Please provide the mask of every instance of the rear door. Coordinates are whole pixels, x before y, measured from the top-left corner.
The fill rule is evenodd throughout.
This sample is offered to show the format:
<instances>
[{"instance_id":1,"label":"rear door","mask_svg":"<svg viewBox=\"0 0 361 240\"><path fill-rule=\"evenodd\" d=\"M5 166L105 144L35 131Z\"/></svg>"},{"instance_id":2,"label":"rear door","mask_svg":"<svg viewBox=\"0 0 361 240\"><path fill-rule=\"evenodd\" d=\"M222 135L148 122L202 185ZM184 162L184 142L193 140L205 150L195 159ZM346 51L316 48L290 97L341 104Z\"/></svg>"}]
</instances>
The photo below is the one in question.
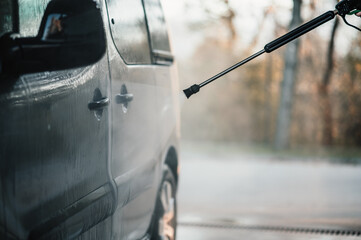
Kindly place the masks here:
<instances>
[{"instance_id":1,"label":"rear door","mask_svg":"<svg viewBox=\"0 0 361 240\"><path fill-rule=\"evenodd\" d=\"M160 0L143 0L144 4L148 27L151 46L152 61L157 90L157 106L159 114L158 119L160 139L160 149L163 151L167 151L173 142L171 143L174 133L180 129L175 129L179 126L178 103L179 91L175 64L173 64L174 58L171 52L170 44L168 36L168 31L162 7Z\"/></svg>"},{"instance_id":2,"label":"rear door","mask_svg":"<svg viewBox=\"0 0 361 240\"><path fill-rule=\"evenodd\" d=\"M111 39L108 43L111 83L111 98L114 103L111 108L112 114L112 154L111 171L117 185L119 194L125 191L129 191L129 198L125 207L116 212L114 219L115 238L125 238L136 239L142 237L149 225L154 206L157 188L155 177L160 174L157 165L158 128L157 123L158 114L156 103L156 91L147 30L142 0L106 0L109 19Z\"/></svg>"}]
</instances>

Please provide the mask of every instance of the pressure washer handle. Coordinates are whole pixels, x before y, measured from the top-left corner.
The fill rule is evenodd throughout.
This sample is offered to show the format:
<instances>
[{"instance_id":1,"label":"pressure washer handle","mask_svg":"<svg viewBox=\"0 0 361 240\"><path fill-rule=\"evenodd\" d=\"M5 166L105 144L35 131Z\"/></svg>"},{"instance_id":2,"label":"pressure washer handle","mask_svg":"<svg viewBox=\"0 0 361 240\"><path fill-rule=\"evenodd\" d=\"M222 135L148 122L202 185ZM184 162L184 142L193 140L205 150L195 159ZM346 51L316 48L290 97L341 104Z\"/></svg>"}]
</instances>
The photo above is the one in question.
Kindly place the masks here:
<instances>
[{"instance_id":1,"label":"pressure washer handle","mask_svg":"<svg viewBox=\"0 0 361 240\"><path fill-rule=\"evenodd\" d=\"M335 16L337 12L335 11L328 11L320 16L304 24L288 33L265 45L264 50L268 53L269 53L288 43L301 36L328 21L332 20Z\"/></svg>"},{"instance_id":2,"label":"pressure washer handle","mask_svg":"<svg viewBox=\"0 0 361 240\"><path fill-rule=\"evenodd\" d=\"M336 8L340 16L343 17L347 14L348 14L357 13L352 11L355 10L361 10L361 1L359 0L343 0L338 3L335 8Z\"/></svg>"}]
</instances>

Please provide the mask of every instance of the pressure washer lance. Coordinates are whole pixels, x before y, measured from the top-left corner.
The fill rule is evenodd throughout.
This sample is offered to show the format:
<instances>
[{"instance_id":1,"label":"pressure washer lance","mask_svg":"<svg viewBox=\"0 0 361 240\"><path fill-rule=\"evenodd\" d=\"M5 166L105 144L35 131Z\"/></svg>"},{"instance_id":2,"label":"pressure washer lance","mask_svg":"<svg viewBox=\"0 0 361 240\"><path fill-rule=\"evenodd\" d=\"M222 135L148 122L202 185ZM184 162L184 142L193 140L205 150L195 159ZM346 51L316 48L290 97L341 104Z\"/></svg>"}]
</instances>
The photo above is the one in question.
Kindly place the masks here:
<instances>
[{"instance_id":1,"label":"pressure washer lance","mask_svg":"<svg viewBox=\"0 0 361 240\"><path fill-rule=\"evenodd\" d=\"M321 25L331 20L338 14L342 17L346 24L360 31L361 29L348 23L346 19L346 15L349 14L349 15L358 13L361 9L361 0L343 0L337 4L334 11L329 11L314 19L306 23L284 35L269 43L262 50L243 60L203 82L200 84L195 84L188 88L183 90L183 91L187 98L198 92L201 88L235 69L256 58L264 53L270 53L275 50L282 46L312 30Z\"/></svg>"}]
</instances>

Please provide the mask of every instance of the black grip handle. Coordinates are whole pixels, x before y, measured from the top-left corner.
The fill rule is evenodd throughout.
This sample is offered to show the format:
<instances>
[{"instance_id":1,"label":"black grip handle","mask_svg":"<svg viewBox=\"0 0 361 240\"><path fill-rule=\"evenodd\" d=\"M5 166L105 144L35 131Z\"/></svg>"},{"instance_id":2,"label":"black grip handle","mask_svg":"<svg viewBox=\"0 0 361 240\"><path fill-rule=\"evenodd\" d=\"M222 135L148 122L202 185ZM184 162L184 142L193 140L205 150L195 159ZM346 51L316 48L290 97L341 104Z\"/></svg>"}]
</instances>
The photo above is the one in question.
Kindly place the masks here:
<instances>
[{"instance_id":1,"label":"black grip handle","mask_svg":"<svg viewBox=\"0 0 361 240\"><path fill-rule=\"evenodd\" d=\"M336 5L336 9L337 9L339 14L343 17L347 14L351 12L351 11L356 9L361 10L361 1L359 0L343 0Z\"/></svg>"},{"instance_id":2,"label":"black grip handle","mask_svg":"<svg viewBox=\"0 0 361 240\"><path fill-rule=\"evenodd\" d=\"M328 11L320 16L308 22L293 30L288 33L265 45L264 50L268 53L269 53L288 43L293 40L312 30L328 21L332 20L335 16L335 12L333 11Z\"/></svg>"}]
</instances>

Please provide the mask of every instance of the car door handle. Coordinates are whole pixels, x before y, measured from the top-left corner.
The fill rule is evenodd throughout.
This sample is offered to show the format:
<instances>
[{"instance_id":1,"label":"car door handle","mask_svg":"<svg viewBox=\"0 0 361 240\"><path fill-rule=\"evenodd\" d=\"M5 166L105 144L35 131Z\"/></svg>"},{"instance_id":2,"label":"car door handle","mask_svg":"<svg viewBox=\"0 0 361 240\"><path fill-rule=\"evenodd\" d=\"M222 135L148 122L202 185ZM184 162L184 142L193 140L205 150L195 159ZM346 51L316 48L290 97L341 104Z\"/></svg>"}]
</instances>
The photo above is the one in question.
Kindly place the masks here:
<instances>
[{"instance_id":1,"label":"car door handle","mask_svg":"<svg viewBox=\"0 0 361 240\"><path fill-rule=\"evenodd\" d=\"M124 104L132 101L134 97L133 94L129 93L124 93L126 94L120 94L116 95L116 102L119 104Z\"/></svg>"},{"instance_id":2,"label":"car door handle","mask_svg":"<svg viewBox=\"0 0 361 240\"><path fill-rule=\"evenodd\" d=\"M104 97L99 100L93 101L88 104L89 111L90 110L98 110L103 108L109 105L109 98L105 97Z\"/></svg>"}]
</instances>

